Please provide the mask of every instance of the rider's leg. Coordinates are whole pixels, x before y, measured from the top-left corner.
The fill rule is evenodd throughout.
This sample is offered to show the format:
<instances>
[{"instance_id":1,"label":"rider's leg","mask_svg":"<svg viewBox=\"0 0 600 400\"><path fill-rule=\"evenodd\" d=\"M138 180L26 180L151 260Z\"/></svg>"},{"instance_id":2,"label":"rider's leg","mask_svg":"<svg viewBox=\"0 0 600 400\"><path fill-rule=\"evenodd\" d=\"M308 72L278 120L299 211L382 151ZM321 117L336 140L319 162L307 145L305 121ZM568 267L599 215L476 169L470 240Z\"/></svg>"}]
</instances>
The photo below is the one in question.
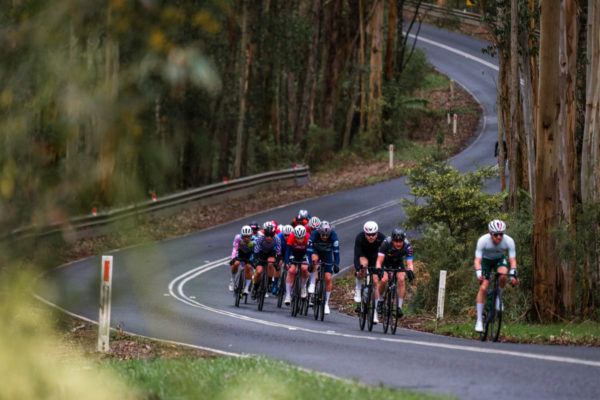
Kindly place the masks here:
<instances>
[{"instance_id":1,"label":"rider's leg","mask_svg":"<svg viewBox=\"0 0 600 400\"><path fill-rule=\"evenodd\" d=\"M288 272L286 280L286 296L291 296L293 281L294 283L295 276L297 271L297 267L296 264L291 264L288 270Z\"/></svg>"},{"instance_id":2,"label":"rider's leg","mask_svg":"<svg viewBox=\"0 0 600 400\"><path fill-rule=\"evenodd\" d=\"M397 284L398 304L398 308L401 308L403 303L403 299L405 295L405 279L406 273L404 272L398 272L396 278L397 276Z\"/></svg>"},{"instance_id":3,"label":"rider's leg","mask_svg":"<svg viewBox=\"0 0 600 400\"><path fill-rule=\"evenodd\" d=\"M498 296L496 301L496 305L495 305L497 310L500 310L500 306L503 293L503 291L506 285L508 280L507 277L508 272L508 268L504 266L500 266L497 270L501 274L498 278Z\"/></svg>"},{"instance_id":4,"label":"rider's leg","mask_svg":"<svg viewBox=\"0 0 600 400\"><path fill-rule=\"evenodd\" d=\"M247 262L244 267L245 282L245 286L244 290L247 292L249 289L252 279L252 267L251 263Z\"/></svg>"},{"instance_id":5,"label":"rider's leg","mask_svg":"<svg viewBox=\"0 0 600 400\"><path fill-rule=\"evenodd\" d=\"M306 287L306 283L309 277L308 268L308 264L305 263L301 265L301 276L302 278L301 283L302 287Z\"/></svg>"},{"instance_id":6,"label":"rider's leg","mask_svg":"<svg viewBox=\"0 0 600 400\"><path fill-rule=\"evenodd\" d=\"M477 321L481 323L483 316L483 312L485 304L485 299L488 287L489 287L489 282L487 279L483 279L483 280L479 287L478 293L476 299L477 317Z\"/></svg>"}]
</instances>

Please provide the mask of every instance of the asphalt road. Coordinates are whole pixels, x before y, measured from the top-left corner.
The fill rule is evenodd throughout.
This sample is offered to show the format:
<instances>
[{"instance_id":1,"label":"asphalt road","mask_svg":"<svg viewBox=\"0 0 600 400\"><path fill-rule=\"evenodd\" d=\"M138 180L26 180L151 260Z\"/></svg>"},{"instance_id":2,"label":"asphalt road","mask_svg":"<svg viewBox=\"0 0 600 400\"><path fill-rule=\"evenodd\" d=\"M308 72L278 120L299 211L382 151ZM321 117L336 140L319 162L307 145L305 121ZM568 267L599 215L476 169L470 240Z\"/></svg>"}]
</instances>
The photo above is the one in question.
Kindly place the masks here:
<instances>
[{"instance_id":1,"label":"asphalt road","mask_svg":"<svg viewBox=\"0 0 600 400\"><path fill-rule=\"evenodd\" d=\"M229 268L224 261L230 254L232 238L243 223L273 219L283 221L291 219L299 208L306 208L314 215L333 221L340 238L342 266L351 265L354 238L367 218L377 220L383 232L389 232L403 217L402 209L396 202L409 192L402 179L295 203L197 233L147 246L124 249L114 252L112 325L120 324L127 332L190 344L229 354L257 354L288 361L299 366L369 383L427 392L451 394L464 399L488 398L503 399L600 399L600 348L591 348L490 343L445 337L402 329L395 336L382 334L381 326L375 326L372 333L359 331L357 318L333 312L322 321L315 321L312 316L292 318L287 309L276 309L274 297L267 299L263 313L258 311L254 302L235 308L227 288ZM431 63L470 91L480 102L484 111L479 133L468 148L450 162L462 171L494 163L493 147L496 140L495 91L496 77L495 60L480 53L486 42L424 25L419 46L424 48ZM45 299L70 312L97 321L100 272L100 259L95 257L76 262L55 270L46 281L54 283L38 290Z\"/></svg>"}]
</instances>

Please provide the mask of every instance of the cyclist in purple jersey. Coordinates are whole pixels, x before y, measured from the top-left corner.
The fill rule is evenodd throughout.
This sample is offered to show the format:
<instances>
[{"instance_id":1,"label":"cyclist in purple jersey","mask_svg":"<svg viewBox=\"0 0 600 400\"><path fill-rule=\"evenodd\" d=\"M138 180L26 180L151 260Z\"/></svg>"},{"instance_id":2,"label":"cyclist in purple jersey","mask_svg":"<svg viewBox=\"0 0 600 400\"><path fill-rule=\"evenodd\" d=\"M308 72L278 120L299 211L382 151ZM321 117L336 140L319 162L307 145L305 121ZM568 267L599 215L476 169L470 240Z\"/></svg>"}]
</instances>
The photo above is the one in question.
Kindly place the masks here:
<instances>
[{"instance_id":1,"label":"cyclist in purple jersey","mask_svg":"<svg viewBox=\"0 0 600 400\"><path fill-rule=\"evenodd\" d=\"M278 260L281 254L281 243L279 238L275 234L275 228L271 222L267 222L264 224L263 235L256 238L254 249L254 257L256 268L254 278L254 283L258 282L266 266L268 277L273 277Z\"/></svg>"},{"instance_id":2,"label":"cyclist in purple jersey","mask_svg":"<svg viewBox=\"0 0 600 400\"><path fill-rule=\"evenodd\" d=\"M229 285L229 291L233 291L233 281L241 263L244 262L245 286L244 292L248 294L248 290L252 276L252 264L251 260L254 252L254 244L251 226L246 225L242 227L241 232L234 237L233 246L230 263L231 267L231 279Z\"/></svg>"},{"instance_id":3,"label":"cyclist in purple jersey","mask_svg":"<svg viewBox=\"0 0 600 400\"><path fill-rule=\"evenodd\" d=\"M281 248L281 253L280 251L281 256L279 260L278 267L274 274L274 281L273 285L272 294L276 294L278 288L279 280L281 273L281 268L284 262L283 257L286 253L287 243L289 236L293 233L294 229L291 225L285 225L281 228L281 232L276 236L280 238Z\"/></svg>"}]
</instances>

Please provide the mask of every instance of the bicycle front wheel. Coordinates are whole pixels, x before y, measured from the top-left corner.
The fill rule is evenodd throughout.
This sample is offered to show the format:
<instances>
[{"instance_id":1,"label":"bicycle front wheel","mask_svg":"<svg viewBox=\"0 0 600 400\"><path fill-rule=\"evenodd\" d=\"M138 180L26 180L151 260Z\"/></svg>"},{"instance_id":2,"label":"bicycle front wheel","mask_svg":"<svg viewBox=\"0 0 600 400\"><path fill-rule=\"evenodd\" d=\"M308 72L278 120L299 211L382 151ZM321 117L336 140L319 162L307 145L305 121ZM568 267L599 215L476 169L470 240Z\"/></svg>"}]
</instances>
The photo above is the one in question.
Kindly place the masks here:
<instances>
[{"instance_id":1,"label":"bicycle front wheel","mask_svg":"<svg viewBox=\"0 0 600 400\"><path fill-rule=\"evenodd\" d=\"M287 271L284 270L282 274L281 275L277 292L277 298L278 296L277 303L277 307L280 308L282 307L284 297L286 288L286 284L285 284L287 276Z\"/></svg>"},{"instance_id":2,"label":"bicycle front wheel","mask_svg":"<svg viewBox=\"0 0 600 400\"><path fill-rule=\"evenodd\" d=\"M367 317L368 304L368 300L366 299L368 290L363 286L361 290L361 301L359 305L359 326L361 330L364 330L365 325Z\"/></svg>"},{"instance_id":3,"label":"bicycle front wheel","mask_svg":"<svg viewBox=\"0 0 600 400\"><path fill-rule=\"evenodd\" d=\"M262 274L257 292L258 308L259 312L263 310L265 296L267 288L267 273L265 269Z\"/></svg>"},{"instance_id":4,"label":"bicycle front wheel","mask_svg":"<svg viewBox=\"0 0 600 400\"><path fill-rule=\"evenodd\" d=\"M324 281L320 279L318 293L319 291L319 305L320 311L319 309L320 316L320 320L323 321L324 319L324 311L326 300L325 302L326 294L325 292Z\"/></svg>"},{"instance_id":5,"label":"bicycle front wheel","mask_svg":"<svg viewBox=\"0 0 600 400\"><path fill-rule=\"evenodd\" d=\"M374 293L374 289L371 285L368 289L367 294L367 315L368 321L367 325L368 327L368 331L372 331L373 325L374 315L376 306L375 305L375 300L376 294Z\"/></svg>"},{"instance_id":6,"label":"bicycle front wheel","mask_svg":"<svg viewBox=\"0 0 600 400\"><path fill-rule=\"evenodd\" d=\"M240 302L243 291L244 281L244 271L242 268L242 270L238 272L238 276L236 280L236 284L234 289L235 305L237 307L239 307Z\"/></svg>"},{"instance_id":7,"label":"bicycle front wheel","mask_svg":"<svg viewBox=\"0 0 600 400\"><path fill-rule=\"evenodd\" d=\"M389 327L391 311L391 300L390 291L386 290L383 301L382 306L382 321L383 333L387 333Z\"/></svg>"},{"instance_id":8,"label":"bicycle front wheel","mask_svg":"<svg viewBox=\"0 0 600 400\"><path fill-rule=\"evenodd\" d=\"M498 340L502 323L502 303L498 310L497 308L493 314L493 318L490 323L490 333L492 336L492 341L497 342ZM497 295L497 291L493 298L492 306L495 307L496 303Z\"/></svg>"},{"instance_id":9,"label":"bicycle front wheel","mask_svg":"<svg viewBox=\"0 0 600 400\"><path fill-rule=\"evenodd\" d=\"M399 309L398 304L397 293L395 289L391 294L391 303L390 314L391 312L390 321L390 326L391 334L395 335L397 328Z\"/></svg>"}]
</instances>

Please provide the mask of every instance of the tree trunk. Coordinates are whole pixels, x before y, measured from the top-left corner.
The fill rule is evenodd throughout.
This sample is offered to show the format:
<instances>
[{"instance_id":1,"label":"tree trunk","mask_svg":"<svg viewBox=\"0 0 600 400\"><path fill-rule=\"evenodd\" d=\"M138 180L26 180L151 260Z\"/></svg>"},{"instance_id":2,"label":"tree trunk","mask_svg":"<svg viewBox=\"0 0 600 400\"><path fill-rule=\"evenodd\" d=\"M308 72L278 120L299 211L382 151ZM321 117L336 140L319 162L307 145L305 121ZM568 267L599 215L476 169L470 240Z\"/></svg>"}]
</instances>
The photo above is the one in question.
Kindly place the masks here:
<instances>
[{"instance_id":1,"label":"tree trunk","mask_svg":"<svg viewBox=\"0 0 600 400\"><path fill-rule=\"evenodd\" d=\"M365 127L366 98L365 76L363 70L365 66L365 47L366 43L365 34L365 28L364 13L363 0L359 0L359 34L360 38L359 45L359 64L360 72L359 76L360 86L360 111L359 128L359 132L363 131Z\"/></svg>"},{"instance_id":2,"label":"tree trunk","mask_svg":"<svg viewBox=\"0 0 600 400\"><path fill-rule=\"evenodd\" d=\"M388 81L392 79L394 74L394 62L395 58L396 38L397 28L398 22L397 7L396 0L389 0L388 17L388 32L386 44L385 65L385 79Z\"/></svg>"},{"instance_id":3,"label":"tree trunk","mask_svg":"<svg viewBox=\"0 0 600 400\"><path fill-rule=\"evenodd\" d=\"M507 155L505 154L503 142L505 141L504 136L503 109L502 90L505 72L504 71L504 64L501 57L499 64L497 94L497 133L498 155L500 174L500 190L503 191L506 189L506 173L505 162Z\"/></svg>"},{"instance_id":4,"label":"tree trunk","mask_svg":"<svg viewBox=\"0 0 600 400\"><path fill-rule=\"evenodd\" d=\"M310 120L311 108L313 103L314 93L314 86L316 81L317 55L319 47L320 7L320 0L312 0L311 17L313 30L312 35L312 40L308 56L305 79L303 89L299 115L294 133L294 143L301 143L309 126Z\"/></svg>"},{"instance_id":5,"label":"tree trunk","mask_svg":"<svg viewBox=\"0 0 600 400\"><path fill-rule=\"evenodd\" d=\"M535 114L534 106L533 81L532 70L537 68L537 65L531 65L532 58L530 55L528 35L527 31L520 33L521 58L520 56L521 72L524 82L522 93L525 101L524 131L527 159L527 174L529 186L528 191L532 198L535 198L534 183L535 161L535 134L534 130L535 124L534 114Z\"/></svg>"},{"instance_id":6,"label":"tree trunk","mask_svg":"<svg viewBox=\"0 0 600 400\"><path fill-rule=\"evenodd\" d=\"M598 188L600 184L600 142L599 138L600 130L600 5L597 1L589 0L587 12L587 53L586 86L586 103L581 165L581 182L582 200L584 208L598 204L600 200ZM584 318L589 314L589 305L593 304L594 296L598 296L598 288L600 288L600 250L597 239L600 234L600 229L597 224L593 224L589 237L593 239L585 244L584 273L582 281L582 308L581 313Z\"/></svg>"},{"instance_id":7,"label":"tree trunk","mask_svg":"<svg viewBox=\"0 0 600 400\"><path fill-rule=\"evenodd\" d=\"M323 82L322 108L321 125L324 128L334 130L334 115L336 107L336 98L338 82L342 65L341 55L342 51L342 46L340 46L341 36L341 25L343 5L342 0L333 0L331 4L329 5L330 9L327 13L327 30L329 34L325 34L326 42L323 47L327 48L327 55L325 61L325 70Z\"/></svg>"},{"instance_id":8,"label":"tree trunk","mask_svg":"<svg viewBox=\"0 0 600 400\"><path fill-rule=\"evenodd\" d=\"M556 142L559 132L556 117L560 108L560 101L558 80L559 76L559 45L560 5L553 0L540 0L540 57L539 102L537 122L535 194L533 248L533 306L542 322L552 321L558 314L559 308L558 290L560 263L555 254L557 243L550 232L560 224L560 218L557 212L557 196L555 185L558 179L557 150Z\"/></svg>"},{"instance_id":9,"label":"tree trunk","mask_svg":"<svg viewBox=\"0 0 600 400\"><path fill-rule=\"evenodd\" d=\"M234 167L233 173L235 178L240 177L242 172L242 163L244 140L245 117L246 109L246 97L248 86L248 44L247 21L248 17L247 0L240 0L242 9L241 16L241 36L239 60L239 85L238 89L239 99L239 107L238 122L236 132L236 141Z\"/></svg>"},{"instance_id":10,"label":"tree trunk","mask_svg":"<svg viewBox=\"0 0 600 400\"><path fill-rule=\"evenodd\" d=\"M378 145L382 143L381 129L380 125L381 113L381 107L380 103L382 94L382 57L383 13L383 4L382 0L376 0L375 9L371 21L371 45L370 68L369 91L368 113L367 122L367 130L369 134L374 136L373 144Z\"/></svg>"},{"instance_id":11,"label":"tree trunk","mask_svg":"<svg viewBox=\"0 0 600 400\"><path fill-rule=\"evenodd\" d=\"M558 116L558 127L559 133L555 143L558 147L556 153L558 157L558 203L560 215L570 233L570 237L575 237L574 210L576 201L575 190L576 165L575 142L575 123L576 107L575 90L578 33L577 24L577 12L575 2L568 0L561 0L560 21L559 60L559 78L560 110ZM575 303L575 254L565 254L561 261L560 289L561 309L561 315L573 315Z\"/></svg>"},{"instance_id":12,"label":"tree trunk","mask_svg":"<svg viewBox=\"0 0 600 400\"><path fill-rule=\"evenodd\" d=\"M510 144L510 151L511 157L509 161L509 192L510 208L514 211L518 210L518 189L520 185L518 171L519 158L517 156L520 144L520 137L518 121L518 107L520 107L520 103L518 103L519 82L520 82L518 71L518 54L519 52L517 39L518 35L518 11L517 0L511 0L511 5L510 16L511 20L510 29L510 128L506 133L511 135Z\"/></svg>"}]
</instances>

